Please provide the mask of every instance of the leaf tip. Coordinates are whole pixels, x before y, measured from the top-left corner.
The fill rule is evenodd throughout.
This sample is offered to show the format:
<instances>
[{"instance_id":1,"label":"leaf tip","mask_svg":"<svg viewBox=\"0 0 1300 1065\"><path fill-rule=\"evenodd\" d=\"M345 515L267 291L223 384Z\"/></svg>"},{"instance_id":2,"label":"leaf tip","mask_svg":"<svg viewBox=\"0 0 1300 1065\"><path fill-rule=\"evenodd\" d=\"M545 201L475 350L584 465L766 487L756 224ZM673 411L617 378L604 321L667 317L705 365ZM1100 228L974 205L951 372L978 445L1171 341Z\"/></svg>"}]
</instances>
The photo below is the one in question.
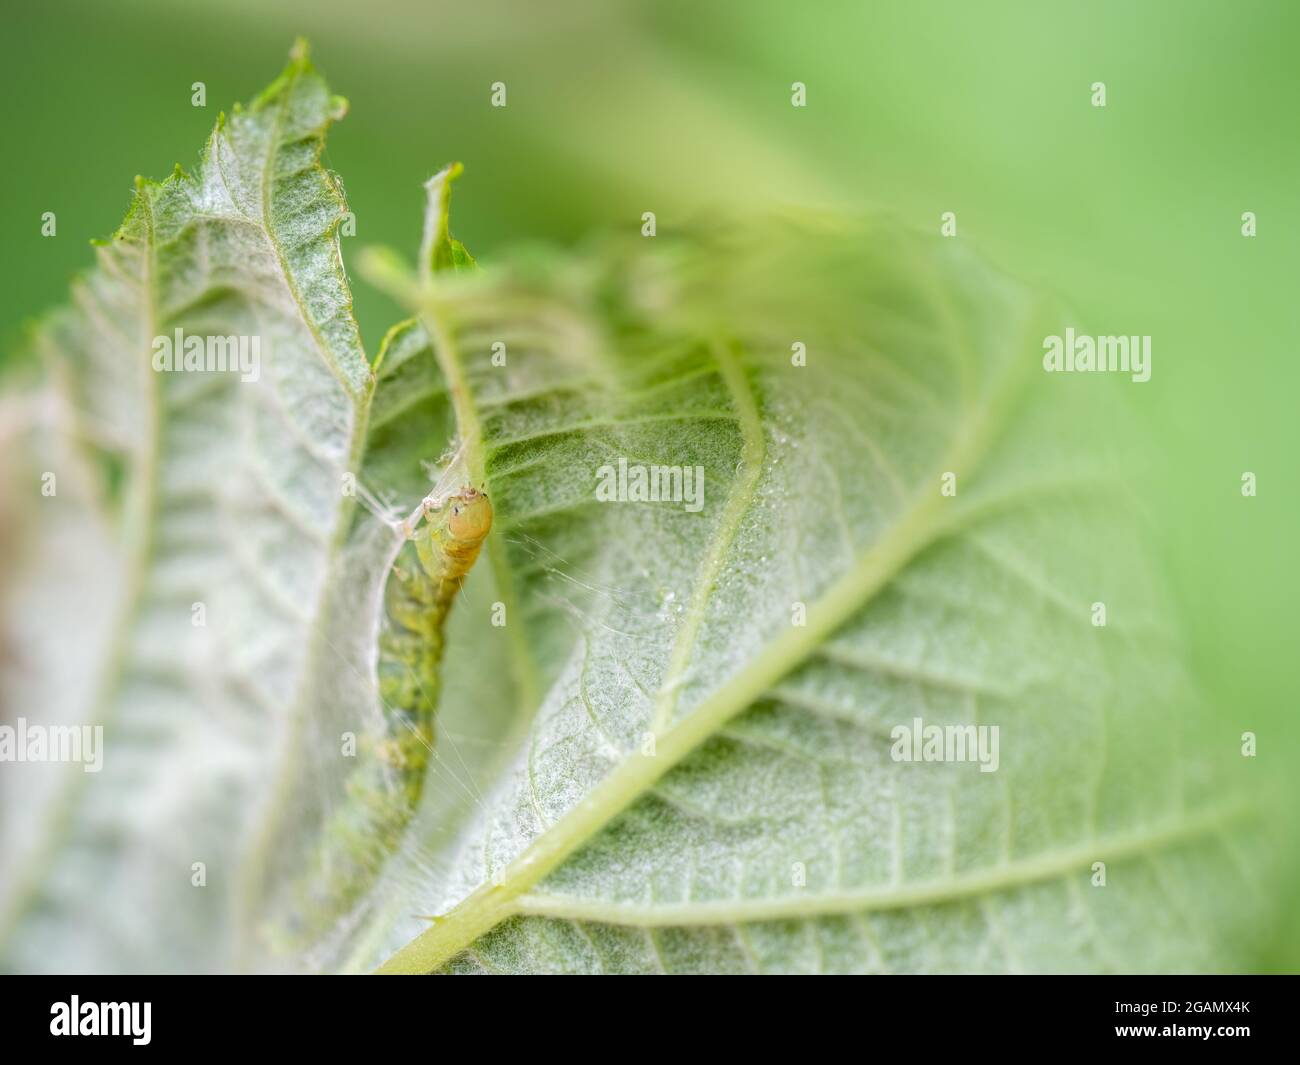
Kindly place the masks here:
<instances>
[{"instance_id":1,"label":"leaf tip","mask_svg":"<svg viewBox=\"0 0 1300 1065\"><path fill-rule=\"evenodd\" d=\"M462 244L451 235L449 225L449 209L451 185L463 173L464 165L457 161L446 165L425 182L426 200L425 222L420 255L421 276L426 280L439 271L460 269L475 266L474 261Z\"/></svg>"},{"instance_id":2,"label":"leaf tip","mask_svg":"<svg viewBox=\"0 0 1300 1065\"><path fill-rule=\"evenodd\" d=\"M455 180L463 174L464 166L458 160L445 165L424 183L424 188L428 191L433 191Z\"/></svg>"}]
</instances>

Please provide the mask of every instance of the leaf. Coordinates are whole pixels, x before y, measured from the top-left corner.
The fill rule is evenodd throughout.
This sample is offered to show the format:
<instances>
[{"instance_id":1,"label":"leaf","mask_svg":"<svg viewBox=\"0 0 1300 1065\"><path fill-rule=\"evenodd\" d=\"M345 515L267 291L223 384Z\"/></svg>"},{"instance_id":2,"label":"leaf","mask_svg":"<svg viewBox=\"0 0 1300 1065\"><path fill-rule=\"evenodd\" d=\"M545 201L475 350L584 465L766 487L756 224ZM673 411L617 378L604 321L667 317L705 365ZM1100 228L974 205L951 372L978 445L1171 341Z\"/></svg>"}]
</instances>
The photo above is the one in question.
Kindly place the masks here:
<instances>
[{"instance_id":1,"label":"leaf","mask_svg":"<svg viewBox=\"0 0 1300 1065\"><path fill-rule=\"evenodd\" d=\"M41 562L26 570L37 601L75 601L57 613L58 628L23 642L33 655L59 650L57 663L20 655L4 674L6 693L22 692L18 708L33 720L101 723L105 764L97 775L67 765L29 765L6 785L39 780L43 801L22 806L31 846L6 849L5 904L4 964L17 970L219 970L266 963L256 931L321 813L316 803L340 785L339 731L373 718L372 678L360 667L373 652L372 621L347 598L367 569L362 553L345 550L354 502L343 489L362 452L371 375L352 315L336 230L347 209L338 182L318 163L325 131L346 109L314 72L301 42L282 76L251 105L219 120L193 175L178 170L162 184L139 179L127 220L99 249L96 269L75 287L73 306L50 320L36 336L56 385L52 430L33 434L32 448L59 476L60 494L35 505L44 527L29 545ZM150 359L179 330L187 337L256 337L263 357L256 382L228 372L155 372ZM122 469L120 491L101 471Z\"/></svg>"},{"instance_id":2,"label":"leaf","mask_svg":"<svg viewBox=\"0 0 1300 1065\"><path fill-rule=\"evenodd\" d=\"M49 373L3 413L0 524L5 549L0 698L35 722L104 725L104 766L5 764L0 959L18 971L325 969L407 971L871 971L1250 968L1274 896L1260 852L1270 805L1237 746L1240 729L1197 699L1148 543L1153 525L1127 484L1139 455L1109 383L1042 374L1041 339L1071 321L952 242L921 238L885 218L770 217L647 240L593 242L571 255L536 249L479 270L447 225L451 166L430 180L425 237L414 277L377 254L368 269L417 315L391 331L371 373L357 335L336 232L346 204L318 160L326 127L343 112L298 47L285 74L252 105L220 121L194 175L139 183L131 212L65 310L36 333ZM455 439L473 480L487 483L498 519L450 621L431 779L399 850L375 856L361 901L344 912L303 910L335 816L352 802L346 736L372 742L386 734L374 678L384 582L399 540L386 514L414 503ZM178 328L183 336L258 336L264 359L256 382L219 372L155 373L151 356ZM896 760L897 730L915 723L999 727L998 763ZM704 492L675 502L601 499L619 465L688 468ZM303 918L326 934L284 954L282 932ZM44 472L58 473L58 493L27 507Z\"/></svg>"},{"instance_id":3,"label":"leaf","mask_svg":"<svg viewBox=\"0 0 1300 1065\"><path fill-rule=\"evenodd\" d=\"M477 264L462 243L451 236L449 226L451 184L464 173L462 163L452 163L429 179L425 184L427 204L424 238L421 250L421 268L426 277L441 271L469 270Z\"/></svg>"},{"instance_id":4,"label":"leaf","mask_svg":"<svg viewBox=\"0 0 1300 1065\"><path fill-rule=\"evenodd\" d=\"M456 415L495 500L495 581L509 611L516 679L540 681L521 744L458 843L426 872L409 909L439 915L380 971L645 972L1199 969L1249 966L1256 924L1237 899L1267 900L1254 866L1255 796L1233 737L1196 698L1146 543L1152 532L1122 475L1133 452L1111 384L1043 375L1040 342L1069 321L950 242L919 237L882 218L861 227L818 218L725 228L688 241L610 247L420 289L376 258L370 272L419 311L446 379L464 383ZM997 726L1002 740L995 773L968 762L897 762L895 728L924 724ZM704 469L704 505L598 500L600 469L621 463ZM503 639L482 622L464 655ZM488 357L498 340L510 352L504 369ZM806 345L807 366L792 365L793 344ZM1092 623L1095 602L1109 611L1105 628Z\"/></svg>"}]
</instances>

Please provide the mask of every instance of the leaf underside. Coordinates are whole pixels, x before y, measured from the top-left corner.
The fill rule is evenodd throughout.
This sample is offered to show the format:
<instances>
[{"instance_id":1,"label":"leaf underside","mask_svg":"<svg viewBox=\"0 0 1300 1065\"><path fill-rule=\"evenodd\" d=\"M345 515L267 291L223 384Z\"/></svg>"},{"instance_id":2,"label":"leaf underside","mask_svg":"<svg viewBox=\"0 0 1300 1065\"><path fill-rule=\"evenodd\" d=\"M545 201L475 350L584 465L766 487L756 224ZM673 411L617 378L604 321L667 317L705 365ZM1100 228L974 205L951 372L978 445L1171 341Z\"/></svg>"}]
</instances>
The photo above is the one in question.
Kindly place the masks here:
<instances>
[{"instance_id":1,"label":"leaf underside","mask_svg":"<svg viewBox=\"0 0 1300 1065\"><path fill-rule=\"evenodd\" d=\"M1147 547L1152 527L1123 476L1135 439L1108 383L1052 378L1040 371L1041 339L1069 324L1061 311L991 270L958 243L915 235L892 220L783 216L713 225L676 237L595 241L574 253L524 252L480 270L446 227L450 168L434 178L418 277L377 259L372 275L410 305L370 370L356 332L336 231L346 209L337 181L317 164L325 127L343 111L301 51L267 94L220 122L195 173L139 186L133 209L66 310L41 328L53 405L68 415L24 441L23 460L67 474L25 537L23 578L5 598L6 630L42 603L47 627L19 626L24 671L0 666L3 695L51 721L103 722L107 755L100 775L33 766L0 776L6 793L27 796L21 818L5 813L3 963L16 971L315 968L417 972L815 972L1205 970L1250 968L1269 895L1257 844L1265 831L1235 743L1242 729L1204 706L1181 659L1175 622ZM400 851L383 857L371 895L305 955L276 954L274 932L330 813L348 801L341 734L381 735L374 648L393 532L339 488L354 473L371 508L401 513L427 492L432 467L458 439L494 502L494 532L451 617L429 791ZM151 342L175 331L263 337L262 379L150 371ZM894 729L923 724L997 726L997 771L972 762L896 761ZM698 468L701 503L600 500L602 466Z\"/></svg>"},{"instance_id":2,"label":"leaf underside","mask_svg":"<svg viewBox=\"0 0 1300 1065\"><path fill-rule=\"evenodd\" d=\"M1250 864L1253 817L1230 729L1214 749L1144 545L1151 533L1116 472L1126 455L1121 413L1108 392L1053 388L1037 368L1042 336L1062 329L1059 316L961 251L882 222L826 231L807 221L709 233L682 248L604 247L565 267L520 268L425 296L425 315L442 316L445 351L469 384L503 544L496 580L518 606L515 675L542 681L514 761L485 788L448 869L428 869L420 911L443 915L386 963L385 971L690 971L1175 970L1246 964L1249 920L1231 901L1260 891ZM1002 745L996 773L972 765L893 761L891 729L924 723L998 725ZM706 507L596 500L596 470L619 463L703 467ZM483 618L465 654L503 639ZM507 367L490 362L495 339L507 340ZM807 366L791 365L793 339L807 346ZM1095 862L1107 863L1107 887L1094 887ZM1093 625L1095 602L1106 602L1108 625ZM944 474L956 474L957 495L942 495Z\"/></svg>"}]
</instances>

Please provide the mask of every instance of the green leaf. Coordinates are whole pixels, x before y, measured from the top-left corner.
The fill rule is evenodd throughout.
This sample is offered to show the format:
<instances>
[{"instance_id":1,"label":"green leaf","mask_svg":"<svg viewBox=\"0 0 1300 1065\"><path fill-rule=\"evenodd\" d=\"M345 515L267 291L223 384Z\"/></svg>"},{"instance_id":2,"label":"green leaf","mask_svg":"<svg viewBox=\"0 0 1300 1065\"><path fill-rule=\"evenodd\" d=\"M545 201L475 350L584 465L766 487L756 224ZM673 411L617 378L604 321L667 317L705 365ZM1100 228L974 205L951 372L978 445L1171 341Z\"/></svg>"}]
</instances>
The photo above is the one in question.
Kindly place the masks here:
<instances>
[{"instance_id":1,"label":"green leaf","mask_svg":"<svg viewBox=\"0 0 1300 1065\"><path fill-rule=\"evenodd\" d=\"M338 733L374 717L371 620L348 598L367 571L362 553L345 549L353 511L344 476L358 468L372 377L354 321L336 230L347 210L339 184L319 163L325 131L346 110L313 69L301 42L281 77L249 107L220 118L193 175L179 169L163 183L139 180L123 226L98 248L96 269L76 285L72 307L52 318L35 337L47 361L50 420L26 444L36 468L58 474L58 495L37 501L24 583L30 589L7 619L44 669L4 669L4 690L33 722L96 722L104 727L103 771L85 774L79 765L28 765L4 774L6 786L22 790L23 837L5 847L3 954L6 966L21 970L220 970L264 963L256 931L342 775ZM254 381L229 372L155 372L150 360L179 329L184 337L239 336L260 342L260 373ZM45 613L33 603L54 604L54 630L33 632L18 619ZM125 471L119 492L100 474L113 466Z\"/></svg>"},{"instance_id":2,"label":"green leaf","mask_svg":"<svg viewBox=\"0 0 1300 1065\"><path fill-rule=\"evenodd\" d=\"M1238 899L1266 899L1253 870L1254 802L1235 738L1205 712L1180 662L1175 627L1146 545L1152 533L1122 475L1136 453L1111 385L1042 373L1042 339L1070 321L951 242L919 237L884 219L862 226L815 218L722 228L687 242L601 246L572 262L531 260L454 287L416 287L379 268L373 274L420 312L446 378L461 382L460 428L476 445L497 511L495 582L509 591L516 678L540 678L542 695L519 715L527 734L465 828L410 897L410 911L439 915L386 962L381 971L841 971L1206 969L1250 965L1252 919ZM994 773L969 762L895 761L896 727L997 725L1001 744ZM620 464L703 468L706 504L598 501L600 469ZM464 657L504 640L482 621ZM506 341L506 367L489 358L495 341ZM807 365L793 365L793 344L805 345Z\"/></svg>"},{"instance_id":3,"label":"green leaf","mask_svg":"<svg viewBox=\"0 0 1300 1065\"><path fill-rule=\"evenodd\" d=\"M319 160L325 128L343 112L298 46L286 73L250 107L220 121L194 174L139 184L130 213L64 310L36 333L49 374L22 402L26 420L0 461L5 590L0 699L41 724L103 724L104 766L9 764L1 775L0 959L11 970L368 969L391 971L872 971L1251 968L1274 894L1260 852L1269 804L1233 729L1197 698L1149 544L1154 527L1130 485L1142 454L1112 382L1042 374L1042 338L1074 322L953 242L919 236L886 218L771 217L658 238L594 241L575 253L521 252L480 270L448 228L449 167L433 177L417 271L376 253L367 267L416 317L393 328L371 370L360 346L336 232L346 204ZM349 912L303 910L332 824L356 802L345 738L382 739L388 723L374 684L383 589L399 540L390 516L415 505L453 443L495 507L493 534L450 617L431 776L400 849L379 856ZM156 338L187 335L260 337L261 376L152 370ZM998 727L997 760L899 761L897 729ZM603 499L621 464L692 471L684 500ZM12 521L6 500L35 492L44 470L58 474L58 490ZM325 934L287 955L270 949L300 920Z\"/></svg>"},{"instance_id":4,"label":"green leaf","mask_svg":"<svg viewBox=\"0 0 1300 1065\"><path fill-rule=\"evenodd\" d=\"M460 241L451 236L449 227L450 195L452 183L463 174L463 164L453 163L437 173L425 184L427 204L424 238L421 250L421 267L429 274L447 270L454 271L471 269L477 264Z\"/></svg>"}]
</instances>

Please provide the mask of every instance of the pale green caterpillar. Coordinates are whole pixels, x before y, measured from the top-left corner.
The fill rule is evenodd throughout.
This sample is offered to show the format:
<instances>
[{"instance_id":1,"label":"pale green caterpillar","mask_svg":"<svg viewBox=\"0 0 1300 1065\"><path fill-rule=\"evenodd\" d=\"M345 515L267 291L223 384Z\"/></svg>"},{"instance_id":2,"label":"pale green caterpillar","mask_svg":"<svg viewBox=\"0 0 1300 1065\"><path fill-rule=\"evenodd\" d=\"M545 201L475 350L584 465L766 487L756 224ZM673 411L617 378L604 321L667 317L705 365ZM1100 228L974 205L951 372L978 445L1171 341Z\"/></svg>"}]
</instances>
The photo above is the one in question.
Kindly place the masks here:
<instances>
[{"instance_id":1,"label":"pale green caterpillar","mask_svg":"<svg viewBox=\"0 0 1300 1065\"><path fill-rule=\"evenodd\" d=\"M319 933L327 922L350 911L372 882L382 861L396 849L420 798L434 742L434 725L446 620L462 584L478 556L492 523L493 509L486 493L467 485L449 496L428 496L400 527L406 539L389 573L385 591L385 612L379 637L378 682L386 729L383 738L357 751L358 764L346 783L346 799L324 824L320 847L301 888L288 933L294 945Z\"/></svg>"},{"instance_id":2,"label":"pale green caterpillar","mask_svg":"<svg viewBox=\"0 0 1300 1065\"><path fill-rule=\"evenodd\" d=\"M424 521L411 537L417 563L411 566L408 547L394 566L386 588L386 620L380 635L379 691L390 726L390 737L379 749L381 760L404 776L412 807L419 795L433 740L433 729L446 618L463 581L476 560L492 523L492 506L486 494L467 486L446 500L422 505Z\"/></svg>"}]
</instances>

